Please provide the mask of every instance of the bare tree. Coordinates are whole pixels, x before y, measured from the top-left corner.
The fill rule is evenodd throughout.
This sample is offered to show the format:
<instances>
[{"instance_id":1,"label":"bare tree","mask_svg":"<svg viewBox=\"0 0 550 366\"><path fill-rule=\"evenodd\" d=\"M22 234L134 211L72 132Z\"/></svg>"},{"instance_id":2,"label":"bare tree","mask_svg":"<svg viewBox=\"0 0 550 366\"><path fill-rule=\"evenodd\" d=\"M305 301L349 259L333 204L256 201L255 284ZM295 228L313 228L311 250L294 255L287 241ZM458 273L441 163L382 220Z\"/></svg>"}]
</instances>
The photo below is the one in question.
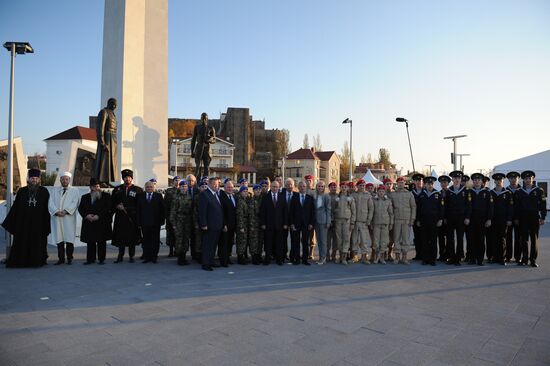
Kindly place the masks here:
<instances>
[{"instance_id":1,"label":"bare tree","mask_svg":"<svg viewBox=\"0 0 550 366\"><path fill-rule=\"evenodd\" d=\"M303 144L302 148L307 149L311 148L310 147L309 142L309 138L307 133L304 135Z\"/></svg>"},{"instance_id":2,"label":"bare tree","mask_svg":"<svg viewBox=\"0 0 550 366\"><path fill-rule=\"evenodd\" d=\"M317 135L313 137L313 147L315 150L316 151L323 151L323 149L319 133L317 133Z\"/></svg>"}]
</instances>

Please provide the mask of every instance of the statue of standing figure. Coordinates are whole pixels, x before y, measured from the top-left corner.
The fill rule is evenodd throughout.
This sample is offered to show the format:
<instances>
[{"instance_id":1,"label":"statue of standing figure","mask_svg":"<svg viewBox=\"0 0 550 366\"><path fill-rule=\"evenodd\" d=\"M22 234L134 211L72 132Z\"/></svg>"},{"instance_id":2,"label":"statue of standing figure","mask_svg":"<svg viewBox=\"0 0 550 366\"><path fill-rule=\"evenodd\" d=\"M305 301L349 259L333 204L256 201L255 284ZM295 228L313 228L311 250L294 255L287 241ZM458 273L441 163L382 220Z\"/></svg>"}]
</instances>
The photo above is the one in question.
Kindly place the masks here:
<instances>
[{"instance_id":1,"label":"statue of standing figure","mask_svg":"<svg viewBox=\"0 0 550 366\"><path fill-rule=\"evenodd\" d=\"M117 181L116 177L118 173L117 146L117 123L114 111L117 107L117 100L114 98L110 98L106 107L99 112L96 126L97 144L95 167L93 177L103 185L109 185L113 182Z\"/></svg>"},{"instance_id":2,"label":"statue of standing figure","mask_svg":"<svg viewBox=\"0 0 550 366\"><path fill-rule=\"evenodd\" d=\"M200 177L209 176L209 167L211 160L210 145L215 143L216 139L214 126L208 126L208 117L207 113L201 113L201 123L196 125L194 128L191 144L191 157L195 159L196 168L195 175L199 180ZM201 163L203 167L202 170L203 174L201 176Z\"/></svg>"}]
</instances>

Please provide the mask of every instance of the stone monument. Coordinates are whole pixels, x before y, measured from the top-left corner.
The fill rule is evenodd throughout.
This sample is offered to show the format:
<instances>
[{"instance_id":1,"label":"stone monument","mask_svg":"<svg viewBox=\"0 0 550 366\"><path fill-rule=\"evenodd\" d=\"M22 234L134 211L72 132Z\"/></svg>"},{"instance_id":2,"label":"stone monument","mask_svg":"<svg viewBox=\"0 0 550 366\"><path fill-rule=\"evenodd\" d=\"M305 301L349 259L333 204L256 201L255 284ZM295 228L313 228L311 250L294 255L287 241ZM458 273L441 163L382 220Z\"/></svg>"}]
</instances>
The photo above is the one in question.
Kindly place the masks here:
<instances>
[{"instance_id":1,"label":"stone monument","mask_svg":"<svg viewBox=\"0 0 550 366\"><path fill-rule=\"evenodd\" d=\"M118 170L129 169L134 170L134 181L140 185L151 178L156 178L160 186L166 186L168 182L168 79L168 0L105 0L103 47L101 96L101 109L105 106L110 98L114 98L119 102L115 113L118 123L117 130L118 152ZM117 174L117 181L122 178Z\"/></svg>"}]
</instances>

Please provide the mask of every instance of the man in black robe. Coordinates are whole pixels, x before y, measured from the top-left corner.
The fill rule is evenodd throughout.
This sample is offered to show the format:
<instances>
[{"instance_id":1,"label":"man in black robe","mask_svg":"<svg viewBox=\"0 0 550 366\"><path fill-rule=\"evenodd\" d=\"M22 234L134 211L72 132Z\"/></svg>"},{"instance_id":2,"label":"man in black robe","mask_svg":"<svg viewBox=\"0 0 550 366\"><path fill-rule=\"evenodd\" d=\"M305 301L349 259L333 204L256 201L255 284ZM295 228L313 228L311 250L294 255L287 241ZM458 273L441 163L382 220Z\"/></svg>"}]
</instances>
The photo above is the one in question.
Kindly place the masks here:
<instances>
[{"instance_id":1,"label":"man in black robe","mask_svg":"<svg viewBox=\"0 0 550 366\"><path fill-rule=\"evenodd\" d=\"M114 263L119 263L123 261L123 257L125 253L125 247L128 247L129 260L130 264L134 262L135 246L140 244L141 240L141 234L137 222L137 197L143 193L143 188L133 185L133 171L129 169L125 169L121 173L124 183L113 189L112 196L112 208L115 213L113 231L113 237L112 244L118 247L119 250L117 259Z\"/></svg>"},{"instance_id":2,"label":"man in black robe","mask_svg":"<svg viewBox=\"0 0 550 366\"><path fill-rule=\"evenodd\" d=\"M13 243L6 261L6 267L39 267L46 264L47 254L47 238L51 231L50 220L50 216L48 208L49 193L46 188L40 186L40 170L36 169L30 169L28 173L28 185L19 189L16 195L15 201L2 225L9 233L13 235Z\"/></svg>"},{"instance_id":3,"label":"man in black robe","mask_svg":"<svg viewBox=\"0 0 550 366\"><path fill-rule=\"evenodd\" d=\"M100 182L94 178L90 178L90 192L82 196L78 209L79 212L82 217L82 222L80 240L87 244L87 255L85 265L93 264L96 260L96 250L99 265L103 265L106 257L106 241L112 238L112 229L111 225L112 221L111 201L111 197L109 193L101 191Z\"/></svg>"}]
</instances>

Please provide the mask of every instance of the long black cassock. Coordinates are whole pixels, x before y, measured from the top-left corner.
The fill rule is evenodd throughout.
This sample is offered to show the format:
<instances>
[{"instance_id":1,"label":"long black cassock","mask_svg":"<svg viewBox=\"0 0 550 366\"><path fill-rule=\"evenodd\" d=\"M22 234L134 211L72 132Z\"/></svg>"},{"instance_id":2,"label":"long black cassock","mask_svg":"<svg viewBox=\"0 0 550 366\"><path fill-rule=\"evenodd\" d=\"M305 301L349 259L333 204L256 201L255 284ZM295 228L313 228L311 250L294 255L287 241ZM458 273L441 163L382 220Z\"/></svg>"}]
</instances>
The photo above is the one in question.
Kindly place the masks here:
<instances>
[{"instance_id":1,"label":"long black cassock","mask_svg":"<svg viewBox=\"0 0 550 366\"><path fill-rule=\"evenodd\" d=\"M32 195L28 187L23 187L18 190L15 201L2 225L6 230L14 236L10 254L6 261L6 267L33 267L42 266L46 260L47 252L47 238L51 231L50 220L50 215L48 209L49 191L43 187L39 187L35 194Z\"/></svg>"}]
</instances>

